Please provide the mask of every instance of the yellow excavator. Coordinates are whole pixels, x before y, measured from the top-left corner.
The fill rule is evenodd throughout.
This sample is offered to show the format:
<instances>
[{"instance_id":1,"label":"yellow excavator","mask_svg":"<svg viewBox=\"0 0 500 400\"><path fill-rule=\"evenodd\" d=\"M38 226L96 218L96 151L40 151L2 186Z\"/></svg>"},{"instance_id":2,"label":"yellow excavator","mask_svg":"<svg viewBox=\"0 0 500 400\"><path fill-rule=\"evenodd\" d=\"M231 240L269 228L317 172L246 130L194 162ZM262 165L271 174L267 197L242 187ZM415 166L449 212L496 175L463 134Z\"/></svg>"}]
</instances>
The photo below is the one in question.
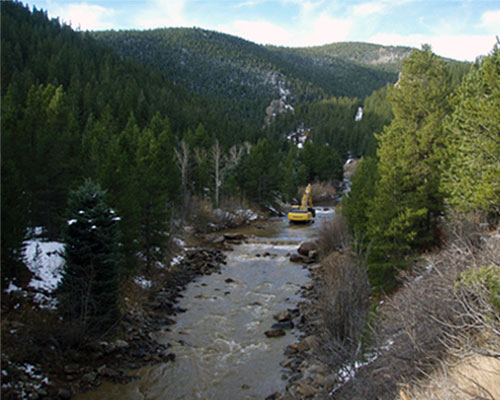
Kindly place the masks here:
<instances>
[{"instance_id":1,"label":"yellow excavator","mask_svg":"<svg viewBox=\"0 0 500 400\"><path fill-rule=\"evenodd\" d=\"M311 191L311 184L308 184L305 190L300 206L296 205L292 206L292 210L288 214L288 218L291 223L305 223L314 222L315 212L312 202Z\"/></svg>"}]
</instances>

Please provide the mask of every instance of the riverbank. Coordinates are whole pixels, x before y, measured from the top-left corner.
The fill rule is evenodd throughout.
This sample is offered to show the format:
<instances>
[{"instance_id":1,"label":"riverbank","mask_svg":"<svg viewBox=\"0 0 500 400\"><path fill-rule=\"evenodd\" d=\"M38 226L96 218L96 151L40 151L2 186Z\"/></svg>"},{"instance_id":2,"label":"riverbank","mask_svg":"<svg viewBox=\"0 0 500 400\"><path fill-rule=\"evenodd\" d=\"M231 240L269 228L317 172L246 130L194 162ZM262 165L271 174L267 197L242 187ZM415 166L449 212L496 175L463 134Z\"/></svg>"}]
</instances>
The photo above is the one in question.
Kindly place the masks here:
<instances>
[{"instance_id":1,"label":"riverbank","mask_svg":"<svg viewBox=\"0 0 500 400\"><path fill-rule=\"evenodd\" d=\"M122 291L128 295L123 298L123 316L112 337L78 346L69 344L68 332L61 332L64 327L50 310L35 310L34 304L23 302L23 313L14 312L3 315L2 342L10 350L2 353L3 366L2 393L4 398L30 398L68 399L80 393L96 388L106 381L125 384L136 379L132 371L147 365L175 362L176 356L168 344L158 343L155 331L168 330L179 314L185 311L178 304L188 283L200 276L219 272L226 261L225 253L245 241L245 235L238 233L238 229L233 232L195 234L189 231L185 238L190 240L189 246L185 245L182 255L174 258L169 269L158 269L152 276L136 277L125 281ZM282 367L291 371L284 378L295 384L300 377L298 368L304 360L312 337L304 341L283 349L291 361L282 363ZM296 308L292 313L296 326L307 338L311 332L310 311L306 311L308 300ZM271 225L268 220L253 220L246 232L266 230ZM36 317L36 326L21 322ZM305 294L314 288L309 284L302 288ZM20 361L28 358L27 352L32 352L30 364ZM288 316L282 316L276 323L287 323ZM262 253L262 259L271 256ZM301 255L300 263L307 257ZM32 345L26 350L26 343ZM310 265L313 272L315 267Z\"/></svg>"},{"instance_id":2,"label":"riverbank","mask_svg":"<svg viewBox=\"0 0 500 400\"><path fill-rule=\"evenodd\" d=\"M177 305L187 284L200 276L217 273L225 262L225 251L230 251L233 246L241 243L244 235L233 233L201 233L188 229L182 231L182 236L177 239L176 254L168 267L155 268L147 274L128 278L122 282L121 317L111 336L98 340L81 342L66 325L61 322L54 311L54 301L48 288L33 287L31 283L37 276L27 271L26 276L2 291L2 399L69 399L79 393L98 387L103 382L127 383L136 378L130 372L143 366L174 361L175 356L166 345L157 342L154 333L173 324L177 315L185 311ZM60 255L44 242L34 242L37 264L61 262ZM262 230L268 222L262 217L252 212L239 213L237 222ZM57 268L53 264L49 270L55 287L57 283L55 277ZM221 227L214 226L212 231Z\"/></svg>"},{"instance_id":3,"label":"riverbank","mask_svg":"<svg viewBox=\"0 0 500 400\"><path fill-rule=\"evenodd\" d=\"M3 316L2 337L2 398L9 399L25 398L30 399L46 398L59 399L68 399L76 394L99 386L103 380L107 380L118 383L127 383L136 378L128 372L144 365L175 361L175 355L169 351L168 347L157 342L152 333L174 323L176 315L185 311L176 305L186 285L198 276L206 274L216 273L225 262L224 254L221 249L203 247L194 249L187 249L182 259L166 272L157 273L154 288L136 288L137 284L130 280L126 284L131 296L124 298L125 306L128 310L123 316L111 339L94 341L75 347L61 341L68 334L57 331L63 327L48 310L35 311L35 305L24 303L21 309L22 313L10 312ZM43 322L41 327L32 326L26 318L27 313L32 318L37 318L37 322ZM30 363L16 361L28 358L31 351ZM2 304L3 308L7 309L7 304ZM43 344L51 344L43 349Z\"/></svg>"},{"instance_id":4,"label":"riverbank","mask_svg":"<svg viewBox=\"0 0 500 400\"><path fill-rule=\"evenodd\" d=\"M284 351L286 358L281 365L286 371L284 376L287 380L286 390L272 393L265 400L321 399L329 398L329 393L337 378L326 364L320 361L319 354L322 328L323 324L321 312L320 293L321 281L323 277L323 267L314 256L312 258L302 255L303 259L299 260L310 273L310 282L300 289L303 300L297 306L294 319L296 328L301 332L299 339L287 347ZM316 252L316 246L310 242L310 252ZM297 253L301 254L300 247Z\"/></svg>"}]
</instances>

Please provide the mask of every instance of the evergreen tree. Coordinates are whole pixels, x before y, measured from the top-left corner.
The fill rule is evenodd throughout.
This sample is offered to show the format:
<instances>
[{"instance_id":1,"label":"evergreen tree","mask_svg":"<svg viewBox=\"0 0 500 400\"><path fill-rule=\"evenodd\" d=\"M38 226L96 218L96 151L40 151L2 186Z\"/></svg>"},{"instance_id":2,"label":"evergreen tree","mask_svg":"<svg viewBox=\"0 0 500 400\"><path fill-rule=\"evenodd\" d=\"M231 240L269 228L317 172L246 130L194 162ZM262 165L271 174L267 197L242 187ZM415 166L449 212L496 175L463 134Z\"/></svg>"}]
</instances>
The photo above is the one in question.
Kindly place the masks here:
<instances>
[{"instance_id":1,"label":"evergreen tree","mask_svg":"<svg viewBox=\"0 0 500 400\"><path fill-rule=\"evenodd\" d=\"M318 158L317 150L317 146L315 146L311 140L307 140L300 152L300 158L301 162L304 166L307 172L307 182L309 183L313 182L316 176L317 164L317 156Z\"/></svg>"},{"instance_id":2,"label":"evergreen tree","mask_svg":"<svg viewBox=\"0 0 500 400\"><path fill-rule=\"evenodd\" d=\"M379 270L371 276L378 276L376 284L389 285L395 274L395 268L405 266L405 256L413 249L431 245L436 242L436 230L437 218L443 210L443 200L438 191L440 179L439 166L443 153L445 138L443 133L442 122L449 111L447 99L450 89L450 80L444 62L433 54L429 46L424 46L422 50L415 50L403 62L400 79L391 91L390 96L395 118L379 137L379 148L377 154L380 159L378 169L380 176L371 210L369 214L368 235L373 238L372 267Z\"/></svg>"},{"instance_id":3,"label":"evergreen tree","mask_svg":"<svg viewBox=\"0 0 500 400\"><path fill-rule=\"evenodd\" d=\"M289 149L284 165L284 173L283 190L286 197L287 201L291 202L297 194L299 182L298 181L298 169L299 165L298 156L298 150L296 146L292 144Z\"/></svg>"},{"instance_id":4,"label":"evergreen tree","mask_svg":"<svg viewBox=\"0 0 500 400\"><path fill-rule=\"evenodd\" d=\"M64 267L63 278L57 290L60 313L67 321L74 324L83 333L94 335L104 333L117 321L119 314L117 302L119 281L118 224L119 218L104 202L105 193L98 185L88 179L81 187L71 193L68 202L67 225L64 234L65 251L64 256L66 262Z\"/></svg>"},{"instance_id":5,"label":"evergreen tree","mask_svg":"<svg viewBox=\"0 0 500 400\"><path fill-rule=\"evenodd\" d=\"M343 197L342 204L342 213L346 216L349 226L353 233L357 241L361 240L364 244L370 240L366 235L368 220L368 212L371 208L378 181L377 158L369 157L361 160L356 169L355 174L352 180L350 191Z\"/></svg>"},{"instance_id":6,"label":"evergreen tree","mask_svg":"<svg viewBox=\"0 0 500 400\"><path fill-rule=\"evenodd\" d=\"M1 115L1 146L2 150L1 159L1 260L3 277L11 277L15 275L22 252L22 248L29 220L29 202L27 181L23 163L26 162L25 149L26 143L22 134L17 128L22 111L16 104L13 85L11 85L1 103L2 110Z\"/></svg>"},{"instance_id":7,"label":"evergreen tree","mask_svg":"<svg viewBox=\"0 0 500 400\"><path fill-rule=\"evenodd\" d=\"M315 170L317 178L321 181L342 181L343 177L343 164L341 159L337 151L328 145L319 146L319 148L317 151Z\"/></svg>"},{"instance_id":8,"label":"evergreen tree","mask_svg":"<svg viewBox=\"0 0 500 400\"><path fill-rule=\"evenodd\" d=\"M476 64L465 78L452 100L455 107L452 114L446 121L445 127L448 134L447 154L443 163L444 175L441 187L447 197L447 201L453 209L462 212L469 212L475 210L494 214L498 217L500 213L500 62L500 51L498 43L491 54Z\"/></svg>"},{"instance_id":9,"label":"evergreen tree","mask_svg":"<svg viewBox=\"0 0 500 400\"><path fill-rule=\"evenodd\" d=\"M135 171L136 176L139 228L140 246L145 265L148 269L157 263L163 261L169 233L169 190L174 182L169 182L169 172L174 170L173 161L173 139L168 120L161 121L160 115L156 115L149 126L143 130L138 140L137 159ZM163 129L158 125L163 123Z\"/></svg>"},{"instance_id":10,"label":"evergreen tree","mask_svg":"<svg viewBox=\"0 0 500 400\"><path fill-rule=\"evenodd\" d=\"M245 161L244 172L244 181L243 186L246 193L249 198L260 203L272 202L280 186L282 175L279 160L279 154L273 148L267 139L261 139L256 145L252 147L248 156Z\"/></svg>"}]
</instances>

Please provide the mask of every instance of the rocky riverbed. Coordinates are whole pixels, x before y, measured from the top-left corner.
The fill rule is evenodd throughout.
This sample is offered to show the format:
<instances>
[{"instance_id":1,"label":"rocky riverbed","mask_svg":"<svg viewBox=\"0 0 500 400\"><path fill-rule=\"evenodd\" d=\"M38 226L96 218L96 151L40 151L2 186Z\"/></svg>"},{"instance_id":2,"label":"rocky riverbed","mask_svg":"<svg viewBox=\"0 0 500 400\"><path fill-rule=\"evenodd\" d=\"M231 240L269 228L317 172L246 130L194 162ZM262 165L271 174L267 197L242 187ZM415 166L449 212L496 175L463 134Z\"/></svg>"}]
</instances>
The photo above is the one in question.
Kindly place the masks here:
<instances>
[{"instance_id":1,"label":"rocky riverbed","mask_svg":"<svg viewBox=\"0 0 500 400\"><path fill-rule=\"evenodd\" d=\"M147 365L162 364L175 362L177 356L168 343L160 343L155 332L169 330L178 315L187 311L178 305L187 284L199 276L217 273L226 262L226 254L234 246L244 242L248 238L241 233L210 234L203 238L204 246L186 250L182 260L162 277L142 303L125 314L113 340L95 341L75 350L72 360L55 367L49 379L40 379L39 384L33 384L33 376L28 374L17 379L18 386L6 387L2 392L3 398L19 398L15 393L24 392L24 398L39 398L68 399L79 393L94 389L106 381L123 384L129 383L137 378L132 371ZM314 243L306 242L289 254L290 260L300 264L309 270L312 277L310 282L301 287L301 296L305 299L292 308L287 308L274 315L274 324L263 334L271 338L285 336L292 327L301 332L300 338L283 349L286 358L279 364L283 370L282 379L287 382L286 388L269 395L270 399L322 398L330 390L335 379L326 366L317 361L315 354L319 342L321 320L316 301L318 295L315 282L319 278L321 267L317 262L317 251ZM277 257L271 251L254 255L263 259Z\"/></svg>"},{"instance_id":2,"label":"rocky riverbed","mask_svg":"<svg viewBox=\"0 0 500 400\"><path fill-rule=\"evenodd\" d=\"M281 364L287 371L284 377L288 382L285 390L274 393L268 396L266 400L318 399L329 398L329 394L337 379L337 375L325 364L320 361L322 322L320 310L318 290L322 267L317 261L315 254L311 257L306 256L302 250L300 263L305 261L304 267L310 271L311 277L310 283L301 289L302 296L305 300L299 303L296 309L288 311L282 315L277 316L277 318L290 318L301 333L300 339L283 350L287 358ZM307 246L312 251L317 251L310 242ZM294 255L293 259L299 259Z\"/></svg>"},{"instance_id":3,"label":"rocky riverbed","mask_svg":"<svg viewBox=\"0 0 500 400\"><path fill-rule=\"evenodd\" d=\"M154 331L174 323L176 315L185 311L177 303L186 285L198 276L217 273L225 262L225 256L222 250L215 248L201 247L187 250L179 264L163 275L162 281L154 286L158 289L151 290L148 297L140 304L140 308L135 308L123 315L114 340L104 340L87 343L62 356L59 363L53 363L48 374L42 374L36 365L18 364L10 360L6 353L2 353L2 399L71 399L75 394L97 387L105 380L125 384L136 378L129 372L145 365L175 361L175 356L166 345L158 343L154 335ZM10 329L8 333L21 335L26 324L8 321ZM54 354L61 345L54 339L54 343L42 358L43 363L49 358L55 360ZM227 247L232 238L228 238L228 244L223 241L218 244Z\"/></svg>"}]
</instances>

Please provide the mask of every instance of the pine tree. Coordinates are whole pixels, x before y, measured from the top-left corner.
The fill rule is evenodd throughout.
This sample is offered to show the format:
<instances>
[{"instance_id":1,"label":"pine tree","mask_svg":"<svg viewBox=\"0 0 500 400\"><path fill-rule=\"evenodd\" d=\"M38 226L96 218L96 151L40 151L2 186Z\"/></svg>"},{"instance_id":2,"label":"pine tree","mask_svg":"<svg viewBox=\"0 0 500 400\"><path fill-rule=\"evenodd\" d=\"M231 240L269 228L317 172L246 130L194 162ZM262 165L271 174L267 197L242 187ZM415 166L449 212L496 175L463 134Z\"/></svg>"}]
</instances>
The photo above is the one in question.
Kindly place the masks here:
<instances>
[{"instance_id":1,"label":"pine tree","mask_svg":"<svg viewBox=\"0 0 500 400\"><path fill-rule=\"evenodd\" d=\"M105 193L99 186L88 179L80 188L72 192L68 201L67 225L64 234L65 251L64 255L65 263L62 281L57 290L59 302L58 308L62 316L70 323L74 324L80 332L92 335L104 333L117 321L119 314L117 302L118 298L119 273L118 242L118 224L119 218L104 202Z\"/></svg>"},{"instance_id":2,"label":"pine tree","mask_svg":"<svg viewBox=\"0 0 500 400\"><path fill-rule=\"evenodd\" d=\"M443 61L432 53L429 46L424 46L421 51L415 50L404 60L399 81L391 91L390 96L395 118L378 137L379 141L379 148L377 152L379 159L378 171L380 175L372 208L369 213L368 234L375 241L372 254L373 268L379 268L378 272L371 275L379 278L377 283L384 285L394 277L395 268L405 266L405 258L411 250L431 245L436 242L436 227L438 218L443 210L443 199L439 192L440 174L439 165L441 161L445 144L442 122L450 109L447 99L450 89L450 78Z\"/></svg>"},{"instance_id":3,"label":"pine tree","mask_svg":"<svg viewBox=\"0 0 500 400\"><path fill-rule=\"evenodd\" d=\"M169 233L169 220L170 216L169 207L170 196L169 189L173 185L169 180L169 175L174 168L173 163L173 139L168 120L162 121L160 116L156 115L149 126L143 130L138 140L137 159L135 172L137 188L137 198L139 209L139 236L141 244L141 252L147 269L159 262L163 261Z\"/></svg>"},{"instance_id":4,"label":"pine tree","mask_svg":"<svg viewBox=\"0 0 500 400\"><path fill-rule=\"evenodd\" d=\"M368 220L368 210L371 209L376 187L378 181L377 160L371 157L361 159L357 167L355 174L352 180L350 191L344 197L342 201L342 213L347 219L349 226L353 233L356 240L369 241L366 235Z\"/></svg>"},{"instance_id":5,"label":"pine tree","mask_svg":"<svg viewBox=\"0 0 500 400\"><path fill-rule=\"evenodd\" d=\"M250 199L261 203L270 202L274 199L276 192L279 188L282 181L282 174L281 167L279 163L279 154L275 151L270 143L265 138L260 140L256 145L252 147L248 156L245 160L244 172L243 176L244 180L243 186L247 195Z\"/></svg>"},{"instance_id":6,"label":"pine tree","mask_svg":"<svg viewBox=\"0 0 500 400\"><path fill-rule=\"evenodd\" d=\"M317 178L321 181L330 181L334 180L338 181L342 181L343 177L343 166L342 161L337 151L328 145L324 145L320 146L317 146L317 155L315 169L316 174Z\"/></svg>"},{"instance_id":7,"label":"pine tree","mask_svg":"<svg viewBox=\"0 0 500 400\"><path fill-rule=\"evenodd\" d=\"M447 197L447 201L452 208L461 212L479 211L499 215L500 211L500 60L499 45L497 44L491 54L476 64L465 78L452 100L455 107L453 113L446 121L445 127L448 134L447 154L443 163L444 175L441 187Z\"/></svg>"},{"instance_id":8,"label":"pine tree","mask_svg":"<svg viewBox=\"0 0 500 400\"><path fill-rule=\"evenodd\" d=\"M26 138L18 130L18 122L22 113L22 105L16 99L14 85L10 84L7 95L2 97L1 106L1 146L2 150L1 159L1 252L2 275L4 278L14 276L21 259L23 242L29 220L29 202L27 181L24 167L26 160L25 154Z\"/></svg>"}]
</instances>

